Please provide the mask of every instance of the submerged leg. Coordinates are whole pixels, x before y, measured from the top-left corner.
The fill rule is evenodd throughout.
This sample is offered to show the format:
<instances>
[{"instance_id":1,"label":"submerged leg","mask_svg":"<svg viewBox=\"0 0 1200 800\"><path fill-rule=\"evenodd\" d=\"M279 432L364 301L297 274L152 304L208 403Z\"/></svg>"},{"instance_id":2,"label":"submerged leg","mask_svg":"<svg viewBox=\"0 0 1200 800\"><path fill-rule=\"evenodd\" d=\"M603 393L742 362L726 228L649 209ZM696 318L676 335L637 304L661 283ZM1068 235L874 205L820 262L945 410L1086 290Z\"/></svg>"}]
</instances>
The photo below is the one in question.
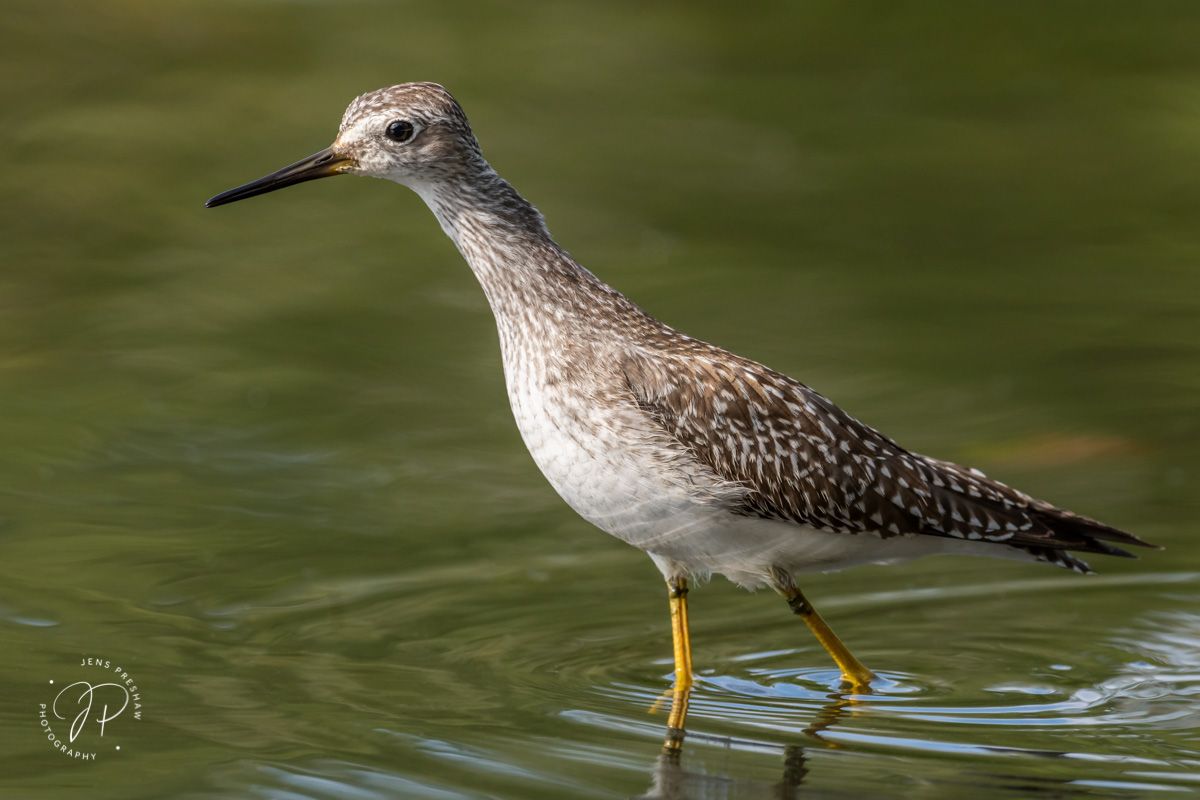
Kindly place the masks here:
<instances>
[{"instance_id":1,"label":"submerged leg","mask_svg":"<svg viewBox=\"0 0 1200 800\"><path fill-rule=\"evenodd\" d=\"M850 684L854 691L869 690L869 683L876 676L857 660L793 583L789 575L776 574L773 582L775 590L785 597L791 610L805 621L816 637L829 653L841 671L844 682Z\"/></svg>"},{"instance_id":2,"label":"submerged leg","mask_svg":"<svg viewBox=\"0 0 1200 800\"><path fill-rule=\"evenodd\" d=\"M668 580L672 628L675 671L675 687L677 691L689 689L693 684L693 680L687 605L688 586L685 578Z\"/></svg>"},{"instance_id":3,"label":"submerged leg","mask_svg":"<svg viewBox=\"0 0 1200 800\"><path fill-rule=\"evenodd\" d=\"M682 731L687 712L688 696L694 681L693 677L687 607L687 595L688 591L686 578L668 579L673 641L675 682L668 724L670 728Z\"/></svg>"}]
</instances>

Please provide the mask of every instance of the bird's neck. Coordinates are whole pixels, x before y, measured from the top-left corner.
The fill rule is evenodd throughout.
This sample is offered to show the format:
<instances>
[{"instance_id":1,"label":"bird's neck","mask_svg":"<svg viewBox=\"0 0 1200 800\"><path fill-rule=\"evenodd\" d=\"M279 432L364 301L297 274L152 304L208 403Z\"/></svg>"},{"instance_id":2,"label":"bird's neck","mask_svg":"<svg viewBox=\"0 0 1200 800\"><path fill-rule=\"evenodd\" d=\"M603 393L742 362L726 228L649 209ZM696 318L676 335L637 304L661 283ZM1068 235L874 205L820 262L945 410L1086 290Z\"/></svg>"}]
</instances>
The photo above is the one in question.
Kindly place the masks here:
<instances>
[{"instance_id":1,"label":"bird's neck","mask_svg":"<svg viewBox=\"0 0 1200 800\"><path fill-rule=\"evenodd\" d=\"M574 310L587 307L587 298L616 292L575 262L551 238L541 214L485 163L461 175L412 187L426 202L476 275L499 322L516 317L527 317L532 308Z\"/></svg>"}]
</instances>

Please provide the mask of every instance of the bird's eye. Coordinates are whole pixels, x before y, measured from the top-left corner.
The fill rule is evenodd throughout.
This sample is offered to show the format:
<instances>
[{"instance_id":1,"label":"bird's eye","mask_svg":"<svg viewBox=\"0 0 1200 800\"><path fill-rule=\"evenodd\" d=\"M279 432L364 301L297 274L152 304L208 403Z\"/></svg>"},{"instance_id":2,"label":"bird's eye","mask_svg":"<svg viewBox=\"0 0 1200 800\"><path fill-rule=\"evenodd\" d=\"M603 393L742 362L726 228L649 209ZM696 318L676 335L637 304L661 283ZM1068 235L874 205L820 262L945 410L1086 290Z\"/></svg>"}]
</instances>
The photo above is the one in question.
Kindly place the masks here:
<instances>
[{"instance_id":1,"label":"bird's eye","mask_svg":"<svg viewBox=\"0 0 1200 800\"><path fill-rule=\"evenodd\" d=\"M386 136L394 142L402 143L411 139L415 131L413 124L407 121L399 120L390 122L385 131Z\"/></svg>"}]
</instances>

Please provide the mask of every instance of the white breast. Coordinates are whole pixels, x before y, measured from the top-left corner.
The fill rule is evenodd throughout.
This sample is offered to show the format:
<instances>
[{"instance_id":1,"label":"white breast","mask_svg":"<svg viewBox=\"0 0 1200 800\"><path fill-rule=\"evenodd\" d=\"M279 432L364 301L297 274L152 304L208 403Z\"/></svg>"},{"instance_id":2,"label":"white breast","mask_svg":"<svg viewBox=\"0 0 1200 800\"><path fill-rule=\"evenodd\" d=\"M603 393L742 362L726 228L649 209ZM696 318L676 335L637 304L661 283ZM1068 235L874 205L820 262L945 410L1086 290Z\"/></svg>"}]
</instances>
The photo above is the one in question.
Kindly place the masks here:
<instances>
[{"instance_id":1,"label":"white breast","mask_svg":"<svg viewBox=\"0 0 1200 800\"><path fill-rule=\"evenodd\" d=\"M580 515L603 530L642 549L649 549L697 506L697 499L671 470L664 470L651 451L635 446L647 433L639 429L638 409L619 407L569 391L556 391L556 383L547 384L543 376L528 374L532 371L519 366L507 373L510 401L519 430L535 462L559 494Z\"/></svg>"},{"instance_id":2,"label":"white breast","mask_svg":"<svg viewBox=\"0 0 1200 800\"><path fill-rule=\"evenodd\" d=\"M509 399L520 433L535 462L558 493L581 516L604 531L650 554L666 576L717 573L747 587L762 586L774 567L794 573L837 570L864 563L894 563L938 553L973 553L986 543L927 536L900 536L883 540L872 534L832 533L789 522L742 515L734 512L746 489L722 481L638 407L632 396L620 395L621 380L607 374L580 380L578 363L567 361L555 347L528 347L529 327L520 333L502 328L501 337ZM551 339L554 333L542 327L538 334Z\"/></svg>"}]
</instances>

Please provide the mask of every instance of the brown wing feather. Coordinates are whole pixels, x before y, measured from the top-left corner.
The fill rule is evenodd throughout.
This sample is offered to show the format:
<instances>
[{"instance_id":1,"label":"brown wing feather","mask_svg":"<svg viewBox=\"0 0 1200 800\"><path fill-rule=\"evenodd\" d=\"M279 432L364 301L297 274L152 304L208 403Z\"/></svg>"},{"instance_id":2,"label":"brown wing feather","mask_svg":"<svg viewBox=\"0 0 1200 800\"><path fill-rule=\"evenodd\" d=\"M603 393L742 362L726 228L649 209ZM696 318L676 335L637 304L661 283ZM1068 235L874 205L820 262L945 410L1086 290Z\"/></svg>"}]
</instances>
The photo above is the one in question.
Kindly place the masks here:
<instances>
[{"instance_id":1,"label":"brown wing feather","mask_svg":"<svg viewBox=\"0 0 1200 800\"><path fill-rule=\"evenodd\" d=\"M750 489L734 512L795 522L831 532L870 533L884 537L919 534L996 542L1026 550L1040 559L1085 571L1086 565L1062 551L1072 550L1130 556L1110 543L1150 546L1132 535L1035 499L962 466L909 452L884 435L855 419L813 390L784 375L701 342L682 338L675 348L646 357L633 354L624 366L625 377L637 403L653 420L719 476Z\"/></svg>"}]
</instances>

